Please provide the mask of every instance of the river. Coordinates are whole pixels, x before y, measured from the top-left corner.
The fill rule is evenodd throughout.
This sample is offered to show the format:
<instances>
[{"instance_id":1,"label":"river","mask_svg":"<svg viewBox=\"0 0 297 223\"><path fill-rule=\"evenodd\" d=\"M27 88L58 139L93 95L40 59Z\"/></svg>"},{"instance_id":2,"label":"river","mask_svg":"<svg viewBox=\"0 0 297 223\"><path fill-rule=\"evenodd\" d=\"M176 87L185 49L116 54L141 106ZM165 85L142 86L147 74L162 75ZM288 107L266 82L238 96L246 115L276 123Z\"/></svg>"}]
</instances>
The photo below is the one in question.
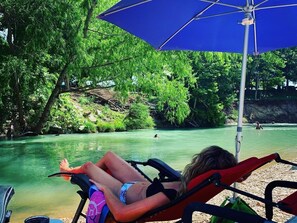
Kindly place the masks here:
<instances>
[{"instance_id":1,"label":"river","mask_svg":"<svg viewBox=\"0 0 297 223\"><path fill-rule=\"evenodd\" d=\"M126 159L143 160L153 157L160 158L175 168L181 170L190 160L192 155L211 145L218 145L234 153L236 126L222 128L186 130L143 130L127 132L113 133L55 135L40 136L11 140L0 141L0 184L14 186L16 192L9 205L9 209L13 210L11 222L15 223L22 222L26 217L34 215L46 215L54 218L73 217L75 211L79 201L79 197L76 193L78 187L67 182L60 178L48 178L47 176L58 171L59 160L66 157L73 167L87 161L97 161L107 150L112 150ZM297 158L297 125L274 125L264 125L264 130L255 130L255 126L243 126L243 137L240 158L241 160L251 156L263 156L277 151L283 158L290 159ZM154 134L158 134L159 138L154 138Z\"/></svg>"}]
</instances>

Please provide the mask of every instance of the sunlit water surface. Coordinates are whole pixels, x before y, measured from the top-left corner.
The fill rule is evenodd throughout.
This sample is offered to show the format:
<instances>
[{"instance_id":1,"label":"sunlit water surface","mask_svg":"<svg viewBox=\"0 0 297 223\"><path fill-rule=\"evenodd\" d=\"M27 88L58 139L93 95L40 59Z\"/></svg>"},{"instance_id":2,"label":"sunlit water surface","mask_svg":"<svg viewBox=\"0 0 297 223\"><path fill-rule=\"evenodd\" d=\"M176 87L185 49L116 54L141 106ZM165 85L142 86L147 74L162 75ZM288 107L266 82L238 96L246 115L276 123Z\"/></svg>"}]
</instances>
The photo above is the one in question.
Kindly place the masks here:
<instances>
[{"instance_id":1,"label":"sunlit water surface","mask_svg":"<svg viewBox=\"0 0 297 223\"><path fill-rule=\"evenodd\" d=\"M186 130L145 130L129 132L89 134L78 134L54 136L55 135L33 137L16 140L0 141L0 184L14 185L15 193L9 206L13 211L11 223L23 222L26 217L34 215L46 215L54 218L73 217L75 211L79 201L79 197L76 193L78 187L67 182L60 178L48 178L47 176L58 171L59 160L66 157L73 167L87 161L97 161L107 150L112 150L126 159L143 160L153 157L160 158L175 168L181 170L190 160L192 155L211 145L218 145L234 153L236 127L223 127L225 128ZM297 125L272 125L264 126L264 130L255 130L254 126L244 126L243 131L243 138L240 159L244 159L251 156L263 156L277 151L283 158L292 159L297 157ZM159 135L158 139L154 138L155 133Z\"/></svg>"}]
</instances>

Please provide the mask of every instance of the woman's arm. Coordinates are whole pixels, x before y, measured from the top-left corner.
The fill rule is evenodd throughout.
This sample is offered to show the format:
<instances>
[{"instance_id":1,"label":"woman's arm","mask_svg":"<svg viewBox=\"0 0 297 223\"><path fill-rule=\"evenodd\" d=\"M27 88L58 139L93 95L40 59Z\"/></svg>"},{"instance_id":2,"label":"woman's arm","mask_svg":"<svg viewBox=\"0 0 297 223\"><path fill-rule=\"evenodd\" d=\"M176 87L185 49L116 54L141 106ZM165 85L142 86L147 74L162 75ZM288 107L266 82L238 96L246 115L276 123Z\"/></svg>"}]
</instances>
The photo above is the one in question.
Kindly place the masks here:
<instances>
[{"instance_id":1,"label":"woman's arm","mask_svg":"<svg viewBox=\"0 0 297 223\"><path fill-rule=\"evenodd\" d=\"M109 188L104 186L104 185L93 182L100 190L104 192L106 202L108 206L116 221L123 222L127 222L132 221L140 217L147 212L153 209L161 206L168 203L170 200L162 193L158 193L152 196L136 202L126 205L121 202L118 197L114 195L114 194Z\"/></svg>"}]
</instances>

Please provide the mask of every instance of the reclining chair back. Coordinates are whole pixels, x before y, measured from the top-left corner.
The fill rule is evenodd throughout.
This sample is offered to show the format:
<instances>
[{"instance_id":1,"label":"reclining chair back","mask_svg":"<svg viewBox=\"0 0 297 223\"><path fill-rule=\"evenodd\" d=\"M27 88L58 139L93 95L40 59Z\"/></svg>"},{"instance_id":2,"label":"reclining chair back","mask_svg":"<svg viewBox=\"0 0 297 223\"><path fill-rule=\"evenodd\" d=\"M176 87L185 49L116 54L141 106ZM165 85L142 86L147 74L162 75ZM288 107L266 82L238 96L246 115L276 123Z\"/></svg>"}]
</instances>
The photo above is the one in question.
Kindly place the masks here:
<instances>
[{"instance_id":1,"label":"reclining chair back","mask_svg":"<svg viewBox=\"0 0 297 223\"><path fill-rule=\"evenodd\" d=\"M193 202L206 202L212 198L224 189L215 185L215 181L218 176L220 177L220 181L225 184L230 185L235 182L240 180L244 176L249 174L256 169L277 158L279 154L272 154L261 158L253 157L241 162L234 167L226 169L220 170L212 170L198 176L191 180L188 185L188 191L184 194L168 204L150 211L136 221L138 222L157 221L166 221L173 220L181 218L184 210L187 205Z\"/></svg>"},{"instance_id":2,"label":"reclining chair back","mask_svg":"<svg viewBox=\"0 0 297 223\"><path fill-rule=\"evenodd\" d=\"M287 212L295 215L297 215L297 191L287 197L281 201L284 204L290 207L290 210Z\"/></svg>"}]
</instances>

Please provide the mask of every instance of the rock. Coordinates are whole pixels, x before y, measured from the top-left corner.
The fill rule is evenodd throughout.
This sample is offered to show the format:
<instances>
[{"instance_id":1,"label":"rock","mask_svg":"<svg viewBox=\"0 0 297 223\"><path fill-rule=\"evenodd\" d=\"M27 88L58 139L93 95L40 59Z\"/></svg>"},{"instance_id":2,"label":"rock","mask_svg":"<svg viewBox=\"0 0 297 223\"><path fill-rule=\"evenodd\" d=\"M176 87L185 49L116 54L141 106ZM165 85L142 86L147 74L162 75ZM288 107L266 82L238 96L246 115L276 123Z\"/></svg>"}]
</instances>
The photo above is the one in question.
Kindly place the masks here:
<instances>
[{"instance_id":1,"label":"rock","mask_svg":"<svg viewBox=\"0 0 297 223\"><path fill-rule=\"evenodd\" d=\"M93 114L90 114L89 117L88 117L91 122L96 123L97 119L96 118Z\"/></svg>"},{"instance_id":2,"label":"rock","mask_svg":"<svg viewBox=\"0 0 297 223\"><path fill-rule=\"evenodd\" d=\"M90 111L85 111L83 115L85 117L89 116L91 113Z\"/></svg>"},{"instance_id":3,"label":"rock","mask_svg":"<svg viewBox=\"0 0 297 223\"><path fill-rule=\"evenodd\" d=\"M297 100L261 100L257 101L253 100L254 101L245 101L244 111L244 115L248 120L248 122L253 123L257 121L261 123L297 123Z\"/></svg>"},{"instance_id":4,"label":"rock","mask_svg":"<svg viewBox=\"0 0 297 223\"><path fill-rule=\"evenodd\" d=\"M28 132L25 132L20 135L21 137L26 136L37 136L38 134L34 132L30 131L26 131Z\"/></svg>"},{"instance_id":5,"label":"rock","mask_svg":"<svg viewBox=\"0 0 297 223\"><path fill-rule=\"evenodd\" d=\"M49 129L48 133L51 134L63 134L63 129L61 127L57 126L50 126Z\"/></svg>"}]
</instances>

